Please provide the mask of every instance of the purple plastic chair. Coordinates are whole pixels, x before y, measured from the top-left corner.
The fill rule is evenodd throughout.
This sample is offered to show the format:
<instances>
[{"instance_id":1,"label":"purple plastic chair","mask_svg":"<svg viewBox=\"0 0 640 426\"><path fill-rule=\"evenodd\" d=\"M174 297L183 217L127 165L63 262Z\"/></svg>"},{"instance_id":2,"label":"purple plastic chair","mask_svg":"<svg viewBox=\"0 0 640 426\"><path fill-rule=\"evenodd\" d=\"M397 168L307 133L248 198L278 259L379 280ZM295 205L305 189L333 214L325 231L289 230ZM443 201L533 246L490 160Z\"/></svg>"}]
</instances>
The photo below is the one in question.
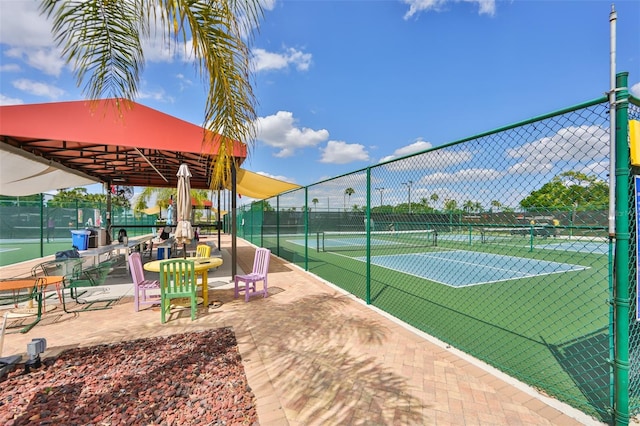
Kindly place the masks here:
<instances>
[{"instance_id":1,"label":"purple plastic chair","mask_svg":"<svg viewBox=\"0 0 640 426\"><path fill-rule=\"evenodd\" d=\"M160 289L160 284L158 280L146 280L144 276L144 272L141 259L139 252L134 252L129 257L129 262L130 270L134 285L134 310L139 312L140 305L151 305L160 303L160 294L156 292L152 292L151 294L147 294L147 291Z\"/></svg>"},{"instance_id":2,"label":"purple plastic chair","mask_svg":"<svg viewBox=\"0 0 640 426\"><path fill-rule=\"evenodd\" d=\"M234 297L238 298L240 292L245 292L245 302L248 302L251 295L258 294L262 294L265 299L268 295L267 280L270 256L271 253L269 249L263 248L258 248L255 253L253 268L253 270L250 274L242 275L236 275L234 280L235 282L235 293ZM263 281L263 287L261 290L257 290L256 282ZM239 286L239 282L244 282L244 289Z\"/></svg>"}]
</instances>

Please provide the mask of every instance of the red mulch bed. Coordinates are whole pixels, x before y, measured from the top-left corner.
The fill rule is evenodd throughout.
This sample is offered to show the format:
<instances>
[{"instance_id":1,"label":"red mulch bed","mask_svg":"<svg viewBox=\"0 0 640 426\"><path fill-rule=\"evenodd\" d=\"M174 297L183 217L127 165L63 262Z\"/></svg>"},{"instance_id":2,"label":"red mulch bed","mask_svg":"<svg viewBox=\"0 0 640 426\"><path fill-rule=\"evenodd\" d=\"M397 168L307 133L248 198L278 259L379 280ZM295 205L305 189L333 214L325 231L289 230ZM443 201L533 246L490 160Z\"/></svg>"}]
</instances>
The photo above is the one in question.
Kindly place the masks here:
<instances>
[{"instance_id":1,"label":"red mulch bed","mask_svg":"<svg viewBox=\"0 0 640 426\"><path fill-rule=\"evenodd\" d=\"M43 359L41 367L27 372L19 365L0 385L0 424L7 426L72 424L81 425L258 425L255 397L247 382L234 334L229 327L204 331L68 350L53 358Z\"/></svg>"}]
</instances>

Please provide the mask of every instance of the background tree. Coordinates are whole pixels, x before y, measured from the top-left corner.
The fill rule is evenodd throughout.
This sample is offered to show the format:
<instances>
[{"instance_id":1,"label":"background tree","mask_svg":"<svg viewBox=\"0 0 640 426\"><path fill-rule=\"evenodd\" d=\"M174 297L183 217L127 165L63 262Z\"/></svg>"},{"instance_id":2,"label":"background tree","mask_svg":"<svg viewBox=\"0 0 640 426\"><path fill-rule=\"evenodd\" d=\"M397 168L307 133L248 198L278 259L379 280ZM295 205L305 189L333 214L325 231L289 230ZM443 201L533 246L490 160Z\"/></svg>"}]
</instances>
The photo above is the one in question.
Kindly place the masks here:
<instances>
[{"instance_id":1,"label":"background tree","mask_svg":"<svg viewBox=\"0 0 640 426\"><path fill-rule=\"evenodd\" d=\"M527 210L563 210L580 209L585 210L596 209L600 209L608 205L609 199L609 188L607 183L595 176L591 176L581 172L569 171L557 175L539 189L534 191L520 202L520 206Z\"/></svg>"},{"instance_id":2,"label":"background tree","mask_svg":"<svg viewBox=\"0 0 640 426\"><path fill-rule=\"evenodd\" d=\"M458 210L458 204L456 200L451 199L447 199L444 203L444 210L447 212L454 212Z\"/></svg>"},{"instance_id":3,"label":"background tree","mask_svg":"<svg viewBox=\"0 0 640 426\"><path fill-rule=\"evenodd\" d=\"M314 206L314 210L315 210L317 205L319 201L317 198L313 198L311 201Z\"/></svg>"},{"instance_id":4,"label":"background tree","mask_svg":"<svg viewBox=\"0 0 640 426\"><path fill-rule=\"evenodd\" d=\"M463 204L463 209L466 213L470 213L474 210L475 204L474 202L470 200L466 200Z\"/></svg>"},{"instance_id":5,"label":"background tree","mask_svg":"<svg viewBox=\"0 0 640 426\"><path fill-rule=\"evenodd\" d=\"M350 198L355 192L355 190L353 188L349 187L350 188L346 188L344 194L349 197L349 201L350 203ZM344 208L346 211L346 199L344 202Z\"/></svg>"},{"instance_id":6,"label":"background tree","mask_svg":"<svg viewBox=\"0 0 640 426\"><path fill-rule=\"evenodd\" d=\"M155 204L160 207L161 210L167 211L171 198L175 202L177 199L177 189L169 187L165 188L161 188L145 187L140 194L139 194L133 207L134 211L139 213L148 207L148 203L155 198ZM194 207L196 208L204 206L204 202L209 200L211 197L211 190L201 190L191 189L191 196L195 203ZM195 215L195 219L198 220L202 218L202 212L196 210Z\"/></svg>"},{"instance_id":7,"label":"background tree","mask_svg":"<svg viewBox=\"0 0 640 426\"><path fill-rule=\"evenodd\" d=\"M167 0L110 1L98 0L41 0L41 11L53 19L52 32L57 43L62 49L62 56L72 67L79 86L84 86L84 92L90 99L111 98L135 99L138 93L138 86L145 63L143 44L151 35L161 34L172 50L182 46L194 59L196 70L202 77L207 87L207 97L203 121L208 129L222 136L220 149L210 143L206 149L217 152L219 160L212 164L212 187L218 187L231 170L234 140L252 144L255 136L255 100L250 81L250 50L245 40L251 41L253 33L262 15L261 0L219 0L213 1Z\"/></svg>"},{"instance_id":8,"label":"background tree","mask_svg":"<svg viewBox=\"0 0 640 426\"><path fill-rule=\"evenodd\" d=\"M82 187L59 190L47 203L47 207L70 207L74 208L77 204L80 207L94 207L92 208L106 207L106 194L89 194L86 188ZM130 209L130 201L122 197L112 197L112 205L115 207L120 207L126 209Z\"/></svg>"},{"instance_id":9,"label":"background tree","mask_svg":"<svg viewBox=\"0 0 640 426\"><path fill-rule=\"evenodd\" d=\"M439 197L437 193L432 193L430 197L430 199L433 203L434 205L434 209L437 205L437 203L439 199Z\"/></svg>"}]
</instances>

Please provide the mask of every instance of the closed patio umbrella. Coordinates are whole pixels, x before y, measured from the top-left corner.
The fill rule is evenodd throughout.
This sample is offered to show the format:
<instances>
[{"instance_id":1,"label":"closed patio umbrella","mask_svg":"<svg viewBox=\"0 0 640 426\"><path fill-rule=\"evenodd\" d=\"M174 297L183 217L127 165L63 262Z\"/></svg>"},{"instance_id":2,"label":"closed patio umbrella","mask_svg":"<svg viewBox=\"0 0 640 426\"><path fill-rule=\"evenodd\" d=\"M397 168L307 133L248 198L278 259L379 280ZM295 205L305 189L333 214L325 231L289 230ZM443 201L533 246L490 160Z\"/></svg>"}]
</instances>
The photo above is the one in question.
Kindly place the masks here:
<instances>
[{"instance_id":1,"label":"closed patio umbrella","mask_svg":"<svg viewBox=\"0 0 640 426\"><path fill-rule=\"evenodd\" d=\"M190 243L194 236L190 220L192 205L191 207L190 184L190 180L191 174L187 165L183 163L179 168L177 175L178 179L177 190L177 196L176 209L177 219L175 235L176 241L179 244L183 244L183 250L184 256L186 259L186 245Z\"/></svg>"}]
</instances>

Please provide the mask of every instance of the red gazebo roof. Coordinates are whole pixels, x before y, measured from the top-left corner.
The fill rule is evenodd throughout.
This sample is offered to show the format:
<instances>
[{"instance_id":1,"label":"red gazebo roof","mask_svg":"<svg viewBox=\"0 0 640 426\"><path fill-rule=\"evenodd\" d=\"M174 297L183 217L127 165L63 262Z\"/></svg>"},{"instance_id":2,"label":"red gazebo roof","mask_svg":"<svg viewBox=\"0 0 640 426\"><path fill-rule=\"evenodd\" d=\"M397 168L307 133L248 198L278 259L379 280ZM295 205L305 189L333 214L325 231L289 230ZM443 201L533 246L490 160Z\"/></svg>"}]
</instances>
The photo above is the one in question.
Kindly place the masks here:
<instances>
[{"instance_id":1,"label":"red gazebo roof","mask_svg":"<svg viewBox=\"0 0 640 426\"><path fill-rule=\"evenodd\" d=\"M169 187L177 185L177 171L181 163L187 163L192 175L191 187L195 189L206 189L210 187L211 170L220 146L220 136L201 127L134 102L112 99L93 101L80 101L4 106L0 106L0 141L38 157L56 163L100 181L117 185L132 186ZM247 151L245 143L236 141L233 148L234 156L242 160L246 159Z\"/></svg>"}]
</instances>

